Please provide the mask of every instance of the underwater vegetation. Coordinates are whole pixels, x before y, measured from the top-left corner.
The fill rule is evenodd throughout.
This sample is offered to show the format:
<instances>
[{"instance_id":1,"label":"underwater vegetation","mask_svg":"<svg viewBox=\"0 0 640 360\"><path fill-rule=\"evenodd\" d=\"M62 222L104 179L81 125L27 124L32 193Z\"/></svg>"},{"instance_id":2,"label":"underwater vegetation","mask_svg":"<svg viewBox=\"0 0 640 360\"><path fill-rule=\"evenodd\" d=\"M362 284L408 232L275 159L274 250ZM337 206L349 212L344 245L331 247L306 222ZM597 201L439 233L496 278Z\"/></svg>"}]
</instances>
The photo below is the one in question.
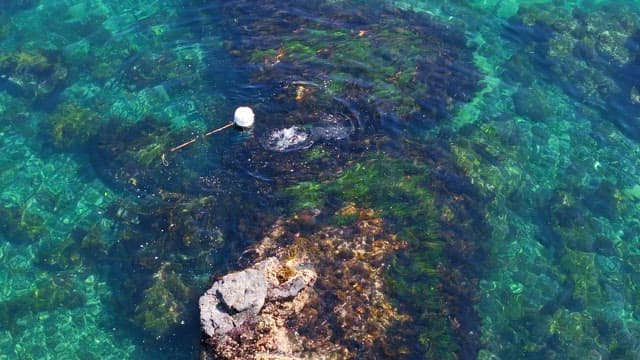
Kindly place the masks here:
<instances>
[{"instance_id":1,"label":"underwater vegetation","mask_svg":"<svg viewBox=\"0 0 640 360\"><path fill-rule=\"evenodd\" d=\"M15 205L5 205L0 208L0 230L5 234L6 238L16 242L31 242L38 238L47 231L45 220L39 215L28 210Z\"/></svg>"},{"instance_id":2,"label":"underwater vegetation","mask_svg":"<svg viewBox=\"0 0 640 360\"><path fill-rule=\"evenodd\" d=\"M190 193L199 193L205 185L202 184L204 176L213 169L208 161L199 161L199 157L207 157L207 145L200 147L196 147L186 156L177 156L169 151L175 144L177 139L182 139L190 137L186 132L172 130L169 123L157 119L151 116L146 116L132 124L124 124L116 118L98 125L100 125L91 138L92 145L89 150L91 160L97 172L105 181L119 188L134 192L156 193L160 191L172 191Z\"/></svg>"},{"instance_id":3,"label":"underwater vegetation","mask_svg":"<svg viewBox=\"0 0 640 360\"><path fill-rule=\"evenodd\" d=\"M482 239L488 231L483 219L482 210L477 203L478 197L463 173L449 162L451 158L440 144L432 143L428 147L415 144L408 145L414 152L408 153L413 163L380 154L352 165L338 178L321 182L302 182L284 190L292 199L294 209L329 209L353 202L375 209L401 240L407 242L407 248L398 252L392 261L385 280L387 290L400 311L415 315L397 330L403 334L394 340L406 353L402 355L447 358L476 356L479 344L479 324L473 308L478 299L477 286L482 272L479 267L483 260ZM354 214L347 211L340 211L331 221L339 224L354 221Z\"/></svg>"},{"instance_id":4,"label":"underwater vegetation","mask_svg":"<svg viewBox=\"0 0 640 360\"><path fill-rule=\"evenodd\" d=\"M245 145L251 155L251 162L241 167L271 182L291 197L293 210L334 209L353 201L357 207L372 207L408 245L410 250L400 253L389 270L389 290L401 311L420 315L413 318L409 332L395 339L403 350L429 358L476 357L479 346L479 323L473 307L478 300L479 266L483 257L479 242L487 232L479 197L464 173L456 166L446 144L435 141L427 145L411 141L400 143L396 136L410 129L443 123L480 88L481 75L475 68L463 33L440 23L426 15L354 3L335 5L327 3L300 4L241 2L211 13L212 23L218 23L217 12L228 14L225 18L233 21L233 34L226 46L241 64L250 63L251 82L272 93L270 113L257 109L258 118L262 119ZM265 152L261 139L275 127L313 133L320 120L316 114L339 115L355 131L345 138L304 145L297 152ZM345 213L334 220L339 224L352 222L352 215ZM313 22L314 16L332 20Z\"/></svg>"},{"instance_id":5,"label":"underwater vegetation","mask_svg":"<svg viewBox=\"0 0 640 360\"><path fill-rule=\"evenodd\" d=\"M186 198L177 194L168 194L160 199L150 197L141 202L125 202L114 206L110 214L125 224L117 234L117 242L109 250L109 257L116 262L117 267L127 268L135 270L135 276L125 276L115 273L111 274L112 279L123 291L123 298L117 301L126 301L127 297L133 296L137 302L135 308L129 307L127 311L135 324L155 337L163 337L174 327L187 320L186 310L188 304L194 304L194 290L202 287L208 278L206 271L214 261L214 255L223 243L223 235L217 227L221 221L219 215L212 210L214 205L212 197L194 198Z\"/></svg>"},{"instance_id":6,"label":"underwater vegetation","mask_svg":"<svg viewBox=\"0 0 640 360\"><path fill-rule=\"evenodd\" d=\"M198 328L192 310L210 275L236 269L277 219L287 219L282 250L292 257L304 249L326 256L316 260L332 274L317 288L328 301L303 310L302 334L321 344L328 337L353 354L436 359L475 358L638 358L638 300L640 191L637 141L640 137L640 28L637 5L631 2L573 1L403 1L429 13L393 8L399 2L349 1L312 2L102 1L103 6L27 1L6 1L0 10L0 86L2 203L0 207L0 258L11 265L0 276L17 277L0 300L0 344L4 347L69 332L57 323L37 332L27 322L73 314L78 330L68 340L113 332L109 316L117 317L118 336L158 347ZM256 126L250 131L229 130L176 153L169 148L225 123L238 105L251 105L256 111ZM381 297L347 297L382 282ZM53 9L62 21L25 22ZM375 271L356 261L373 260ZM348 243L364 234L366 243ZM88 292L103 283L100 295ZM277 275L286 280L290 268Z\"/></svg>"},{"instance_id":7,"label":"underwater vegetation","mask_svg":"<svg viewBox=\"0 0 640 360\"><path fill-rule=\"evenodd\" d=\"M245 1L220 8L213 7L210 15L215 23L233 20L229 27L233 32L227 43L227 49L243 63L252 65L251 80L257 84L271 84L266 88L274 88L289 102L287 110L296 109L294 100L303 104L314 100L318 93L333 97L347 106L356 127L386 127L392 131L401 131L401 125L412 121L428 124L448 117L459 103L468 101L477 88L481 75L473 66L470 50L462 32L438 22L426 15L390 7L367 6L357 2L334 4L323 2L301 4L284 2L260 2ZM305 117L290 119L286 124L305 124ZM314 21L314 17L331 19L327 21ZM218 13L225 13L224 20L217 17Z\"/></svg>"},{"instance_id":8,"label":"underwater vegetation","mask_svg":"<svg viewBox=\"0 0 640 360\"><path fill-rule=\"evenodd\" d=\"M181 274L183 271L179 265L164 262L153 275L152 280L152 284L144 290L141 301L136 308L136 312L133 322L140 326L153 335L160 337L166 335L169 330L179 324L185 316L185 312L184 305L193 303L193 290L196 286L185 279Z\"/></svg>"},{"instance_id":9,"label":"underwater vegetation","mask_svg":"<svg viewBox=\"0 0 640 360\"><path fill-rule=\"evenodd\" d=\"M633 68L637 10L632 3L575 8L554 3L521 5L519 11L494 35L483 33L486 46L477 53L497 63L495 75L500 83L474 101L477 119L464 118L462 113L454 121L460 127L451 135L451 145L457 163L472 180L475 188L488 200L486 221L492 230L487 238L489 268L480 283L477 311L482 320L479 358L632 358L637 356L637 317L631 314L636 308L635 268L637 248L637 198L633 195L637 180L637 156L637 142L635 138L635 109L619 111L633 105L632 98ZM492 52L499 47L505 52Z\"/></svg>"},{"instance_id":10,"label":"underwater vegetation","mask_svg":"<svg viewBox=\"0 0 640 360\"><path fill-rule=\"evenodd\" d=\"M0 244L2 295L0 299L0 353L11 358L79 357L86 358L131 358L139 345L135 337L162 337L193 316L187 311L211 273L212 255L222 242L221 219L208 217L207 212L218 213L206 199L191 202L183 196L172 197L179 205L170 203L169 196L155 202L128 196L150 190L155 195L173 179L167 179L161 155L179 140L190 135L177 131L170 136L166 113L152 116L159 106L168 107L170 91L189 84L195 92L198 66L197 48L163 49L167 62L138 48L150 48L151 41L134 44L133 36L123 35L115 39L106 29L119 33L136 20L128 10L115 14L109 12L131 6L133 2L93 4L57 2L41 2L35 10L36 1L9 1L2 3L0 11L0 97L1 137ZM217 181L212 173L179 173L210 191L216 190ZM159 177L146 176L146 169L156 164ZM141 74L134 71L153 62L157 65ZM144 240L152 243L145 254L140 247ZM136 6L137 15L155 8ZM88 162L104 155L105 162ZM172 220L180 225L169 229ZM197 104L205 109L211 102ZM137 110L126 114L121 108Z\"/></svg>"},{"instance_id":11,"label":"underwater vegetation","mask_svg":"<svg viewBox=\"0 0 640 360\"><path fill-rule=\"evenodd\" d=\"M118 186L133 189L143 189L149 191L156 191L158 186L157 182L163 179L162 175L165 167L162 161L162 154L167 152L171 141L169 129L169 125L161 122L151 117L146 117L130 125L124 125L116 120L103 124L92 139L93 146L90 150L90 155L94 164L99 173L105 180Z\"/></svg>"},{"instance_id":12,"label":"underwater vegetation","mask_svg":"<svg viewBox=\"0 0 640 360\"><path fill-rule=\"evenodd\" d=\"M522 357L537 358L607 356L614 358L633 357L637 319L624 315L636 307L634 264L638 243L635 237L637 210L630 186L638 181L628 173L619 171L618 161L627 150L626 146L617 147L614 143L625 137L620 134L608 140L591 138L589 118L569 116L570 121L558 121L568 114L585 110L579 104L574 111L569 110L572 102L552 87L535 86L533 92L543 91L549 96L558 96L557 106L538 121L532 118L513 124L499 119L487 119L481 124L465 126L462 130L465 138L454 141L453 148L459 163L474 181L478 190L491 200L487 206L487 221L491 228L491 236L487 238L489 249L487 257L494 265L480 283L480 298L477 308L482 318L481 336L482 348L479 357L483 359ZM618 131L611 123L609 131ZM617 335L624 341L615 341Z\"/></svg>"},{"instance_id":13,"label":"underwater vegetation","mask_svg":"<svg viewBox=\"0 0 640 360\"><path fill-rule=\"evenodd\" d=\"M315 22L290 10L289 3L243 2L225 9L227 20L239 15L242 26L234 25L227 37L226 46L239 64L248 64L251 84L269 94L254 107L259 120L252 132L230 132L227 140L200 142L183 153L168 152L180 140L193 137L185 130L176 130L169 121L147 114L132 123L113 117L89 128L88 154L99 178L132 198L114 203L106 215L118 224L115 243L107 248L108 257L116 259L110 266L135 269L129 278L103 267L102 271L119 293L136 299L137 306L126 311L136 325L161 339L183 320L194 289L201 288L204 278L188 274L207 274L220 248L241 253L242 243L249 245L280 211L271 204L269 214L261 210L279 189L324 198L323 203L294 198L294 208L331 208L349 202L376 209L413 250L398 256L389 272L391 291L399 309L416 314L414 331L405 339L395 337L409 353L447 356L477 353L479 331L473 308L479 273L470 264L482 257L475 243L484 230L471 185L438 143L426 148L416 142L397 143L395 137L405 129L445 122L479 88L480 74L474 67L463 33L421 14L385 8L381 10L361 5L352 10L328 4L303 5L303 11L329 18L333 22ZM120 80L130 91L143 91L174 78L163 64L173 64L173 57L142 53L132 55ZM297 128L313 142L290 150L282 137L269 142L276 130ZM198 35L220 25L217 11L192 26ZM64 123L64 114L83 111L61 106L54 118L60 133L75 131ZM277 12L280 16L242 17L243 9L250 6L256 14ZM232 245L222 239L240 233L242 241ZM334 221L347 224L354 214L343 213ZM372 151L390 154L387 159L371 159ZM419 166L403 159L422 159L431 156ZM225 231L218 230L218 224L237 223ZM391 175L399 182L385 185Z\"/></svg>"},{"instance_id":14,"label":"underwater vegetation","mask_svg":"<svg viewBox=\"0 0 640 360\"><path fill-rule=\"evenodd\" d=\"M384 6L371 6L357 2L293 4L285 2L259 2L246 1L227 6L221 5L202 8L199 20L191 30L196 34L210 34L222 23L226 24L225 45L237 64L248 71L250 82L260 95L255 108L258 120L255 128L242 145L222 154L224 165L248 172L257 178L273 182L278 187L305 180L331 178L349 163L380 147L393 146L395 136L411 129L445 120L478 89L482 77L472 62L472 48L468 47L463 32L459 29L445 25L426 15ZM198 1L191 1L194 6L203 5Z\"/></svg>"},{"instance_id":15,"label":"underwater vegetation","mask_svg":"<svg viewBox=\"0 0 640 360\"><path fill-rule=\"evenodd\" d=\"M136 301L136 307L127 306L126 310L134 324L157 339L163 339L178 327L193 320L193 311L198 293L207 283L212 267L230 263L235 265L235 258L227 253L240 254L278 214L276 207L270 212L258 212L255 205L263 195L255 192L227 191L233 186L239 186L234 179L219 179L213 175L207 176L199 175L200 187L184 192L171 191L163 188L156 189L150 194L134 191L130 200L113 203L106 215L120 224L116 237L116 241L109 249L110 265L101 269L123 296L114 300L124 305L132 296ZM113 271L110 267L130 269L124 273ZM225 241L233 236L234 242Z\"/></svg>"},{"instance_id":16,"label":"underwater vegetation","mask_svg":"<svg viewBox=\"0 0 640 360\"><path fill-rule=\"evenodd\" d=\"M85 148L89 140L101 129L103 120L100 115L93 111L73 103L64 103L58 105L55 110L51 115L48 125L50 126L48 137L50 137L53 144L56 148L63 150L79 150Z\"/></svg>"},{"instance_id":17,"label":"underwater vegetation","mask_svg":"<svg viewBox=\"0 0 640 360\"><path fill-rule=\"evenodd\" d=\"M0 88L15 96L23 97L32 101L38 101L43 102L50 97L54 96L65 87L68 74L67 68L63 62L62 54L54 50L26 50L14 52L0 52Z\"/></svg>"},{"instance_id":18,"label":"underwater vegetation","mask_svg":"<svg viewBox=\"0 0 640 360\"><path fill-rule=\"evenodd\" d=\"M517 14L510 19L502 34L522 49L512 58L508 65L514 73L520 72L521 77L532 76L523 74L525 62L535 67L543 76L532 81L548 80L555 82L564 89L566 93L594 109L611 121L626 135L635 140L640 139L640 79L640 23L637 17L637 5L631 3L601 5L590 11L574 8L559 8L551 4L527 5L521 6ZM518 110L524 110L524 117L530 114L520 105Z\"/></svg>"}]
</instances>

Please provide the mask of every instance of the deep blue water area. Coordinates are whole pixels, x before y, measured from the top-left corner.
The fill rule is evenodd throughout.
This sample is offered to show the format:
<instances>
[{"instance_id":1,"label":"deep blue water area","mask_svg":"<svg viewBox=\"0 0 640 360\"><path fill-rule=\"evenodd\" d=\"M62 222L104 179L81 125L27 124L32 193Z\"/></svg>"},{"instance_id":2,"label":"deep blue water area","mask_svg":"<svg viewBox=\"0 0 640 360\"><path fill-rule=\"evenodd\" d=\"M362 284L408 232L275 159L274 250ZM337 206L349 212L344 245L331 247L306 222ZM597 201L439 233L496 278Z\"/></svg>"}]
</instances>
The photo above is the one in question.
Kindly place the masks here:
<instances>
[{"instance_id":1,"label":"deep blue water area","mask_svg":"<svg viewBox=\"0 0 640 360\"><path fill-rule=\"evenodd\" d=\"M419 359L629 359L640 358L640 3L631 1L579 0L318 1L94 0L4 0L0 6L0 359L196 359L201 352L198 299L216 277L249 264L250 250L279 218L314 213L325 227L349 220L331 216L346 204L372 208L407 246L390 260L384 291L405 322L389 325L388 336L378 340L378 355ZM202 134L230 123L237 106L252 106L257 124L247 131L232 127L206 137ZM194 138L195 142L180 149L174 147Z\"/></svg>"}]
</instances>

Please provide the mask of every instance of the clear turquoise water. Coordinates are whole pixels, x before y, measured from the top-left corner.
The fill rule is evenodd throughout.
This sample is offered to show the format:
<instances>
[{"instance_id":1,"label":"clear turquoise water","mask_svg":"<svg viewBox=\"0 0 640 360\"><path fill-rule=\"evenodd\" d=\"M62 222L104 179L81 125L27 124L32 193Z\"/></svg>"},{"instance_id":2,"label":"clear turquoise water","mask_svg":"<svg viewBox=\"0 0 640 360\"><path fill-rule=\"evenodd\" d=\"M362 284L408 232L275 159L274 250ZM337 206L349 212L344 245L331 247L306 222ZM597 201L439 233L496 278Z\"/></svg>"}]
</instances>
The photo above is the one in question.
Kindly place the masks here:
<instances>
[{"instance_id":1,"label":"clear turquoise water","mask_svg":"<svg viewBox=\"0 0 640 360\"><path fill-rule=\"evenodd\" d=\"M331 1L330 10L313 12L303 5L290 29L274 20L278 4L241 2L236 7L217 2L165 0L151 1L69 1L7 0L0 10L0 359L196 358L200 350L197 299L212 277L238 267L237 258L277 218L305 206L332 208L347 198L381 208L400 235L405 236L417 252L397 261L390 273L398 280L389 290L399 307L415 318L411 357L504 359L539 358L631 359L639 356L640 236L640 4L632 1ZM304 123L294 100L298 87L317 90L317 109L342 109L356 130L345 139L320 139L308 149L283 153L271 152L261 145L272 129ZM444 90L431 81L428 88L417 86L423 58L438 58L401 30L425 20L452 31L440 50L459 60L441 78ZM254 105L258 123L252 132L224 131L174 153L169 148L228 122L236 105ZM435 200L439 233L430 232L419 190L396 196L386 194L399 172L405 178L429 179L425 189ZM434 283L444 284L442 299L432 310L445 322L428 320L419 295ZM438 278L419 273L440 266L464 275ZM400 9L397 23L367 12L383 8ZM430 258L428 242L440 240L449 251ZM371 39L377 50L357 48L357 39ZM357 187L339 175L361 176ZM373 165L403 163L384 172ZM405 270L404 264L415 264L419 276ZM325 187L330 195L324 202L316 202ZM324 50L323 41L346 46ZM416 61L415 75L402 78ZM439 40L439 27L428 27ZM392 210L400 201L406 208ZM370 165L374 174L361 172Z\"/></svg>"}]
</instances>

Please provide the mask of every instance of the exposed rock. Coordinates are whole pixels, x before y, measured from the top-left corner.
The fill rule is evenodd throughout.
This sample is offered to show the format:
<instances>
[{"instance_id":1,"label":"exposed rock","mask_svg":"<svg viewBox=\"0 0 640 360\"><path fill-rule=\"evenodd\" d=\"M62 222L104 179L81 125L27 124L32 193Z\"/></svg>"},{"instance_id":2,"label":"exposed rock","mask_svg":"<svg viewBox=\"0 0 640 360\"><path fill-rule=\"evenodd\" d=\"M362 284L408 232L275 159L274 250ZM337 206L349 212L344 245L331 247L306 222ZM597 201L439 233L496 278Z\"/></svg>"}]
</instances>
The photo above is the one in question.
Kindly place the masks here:
<instances>
[{"instance_id":1,"label":"exposed rock","mask_svg":"<svg viewBox=\"0 0 640 360\"><path fill-rule=\"evenodd\" d=\"M269 294L269 300L284 300L294 298L306 285L304 278L300 275L297 275L296 277L289 280L284 283L280 286L276 288L270 289Z\"/></svg>"},{"instance_id":2,"label":"exposed rock","mask_svg":"<svg viewBox=\"0 0 640 360\"><path fill-rule=\"evenodd\" d=\"M207 349L202 358L209 359L293 359L314 357L339 358L354 358L397 357L403 350L393 346L393 338L401 334L388 335L387 330L408 320L408 316L399 314L384 292L384 273L387 256L392 252L404 247L404 243L385 231L382 220L371 210L363 210L351 205L339 210L338 216L356 217L351 225L323 228L307 236L299 232L298 216L277 221L264 238L252 251L257 256L254 264L246 269L221 277L200 299L201 322L203 329L203 341Z\"/></svg>"},{"instance_id":3,"label":"exposed rock","mask_svg":"<svg viewBox=\"0 0 640 360\"><path fill-rule=\"evenodd\" d=\"M276 257L270 257L257 263L252 267L244 270L226 275L212 285L200 299L199 303L200 307L202 328L208 344L218 351L224 349L231 349L241 333L245 333L250 329L270 323L271 319L265 315L257 316L263 308L266 301L292 300L301 291L315 282L316 276L313 271L303 270L290 279L280 284L277 277L283 266ZM237 354L232 353L230 358L236 358Z\"/></svg>"},{"instance_id":4,"label":"exposed rock","mask_svg":"<svg viewBox=\"0 0 640 360\"><path fill-rule=\"evenodd\" d=\"M258 270L252 269L246 269L246 270L224 276L220 282L217 290L217 294L225 305L232 311L239 312L250 310L253 314L257 314L264 304L266 296L267 288L266 278Z\"/></svg>"}]
</instances>

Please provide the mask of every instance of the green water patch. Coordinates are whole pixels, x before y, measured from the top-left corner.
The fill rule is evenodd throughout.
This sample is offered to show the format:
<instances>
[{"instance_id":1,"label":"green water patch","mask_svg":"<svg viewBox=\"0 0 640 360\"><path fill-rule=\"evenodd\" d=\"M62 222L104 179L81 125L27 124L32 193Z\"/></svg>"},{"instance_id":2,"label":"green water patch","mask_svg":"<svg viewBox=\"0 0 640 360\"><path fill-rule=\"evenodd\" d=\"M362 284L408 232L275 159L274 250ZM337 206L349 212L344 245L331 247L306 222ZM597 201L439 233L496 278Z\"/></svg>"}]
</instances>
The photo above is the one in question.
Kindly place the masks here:
<instances>
[{"instance_id":1,"label":"green water patch","mask_svg":"<svg viewBox=\"0 0 640 360\"><path fill-rule=\"evenodd\" d=\"M2 292L0 296L0 310L1 352L12 358L25 358L55 356L65 357L74 354L105 356L111 354L126 357L133 353L132 342L114 337L114 331L104 327L110 316L105 310L111 297L110 288L91 271L97 263L105 259L107 247L111 245L111 238L105 237L111 224L97 215L106 210L111 199L110 190L83 175L84 169L76 160L60 154L41 154L41 145L21 135L38 134L23 124L11 129L4 129L3 154L0 164L3 169L0 181L3 185L0 192L2 219L2 244L0 248ZM18 105L10 101L5 103L9 107Z\"/></svg>"}]
</instances>

